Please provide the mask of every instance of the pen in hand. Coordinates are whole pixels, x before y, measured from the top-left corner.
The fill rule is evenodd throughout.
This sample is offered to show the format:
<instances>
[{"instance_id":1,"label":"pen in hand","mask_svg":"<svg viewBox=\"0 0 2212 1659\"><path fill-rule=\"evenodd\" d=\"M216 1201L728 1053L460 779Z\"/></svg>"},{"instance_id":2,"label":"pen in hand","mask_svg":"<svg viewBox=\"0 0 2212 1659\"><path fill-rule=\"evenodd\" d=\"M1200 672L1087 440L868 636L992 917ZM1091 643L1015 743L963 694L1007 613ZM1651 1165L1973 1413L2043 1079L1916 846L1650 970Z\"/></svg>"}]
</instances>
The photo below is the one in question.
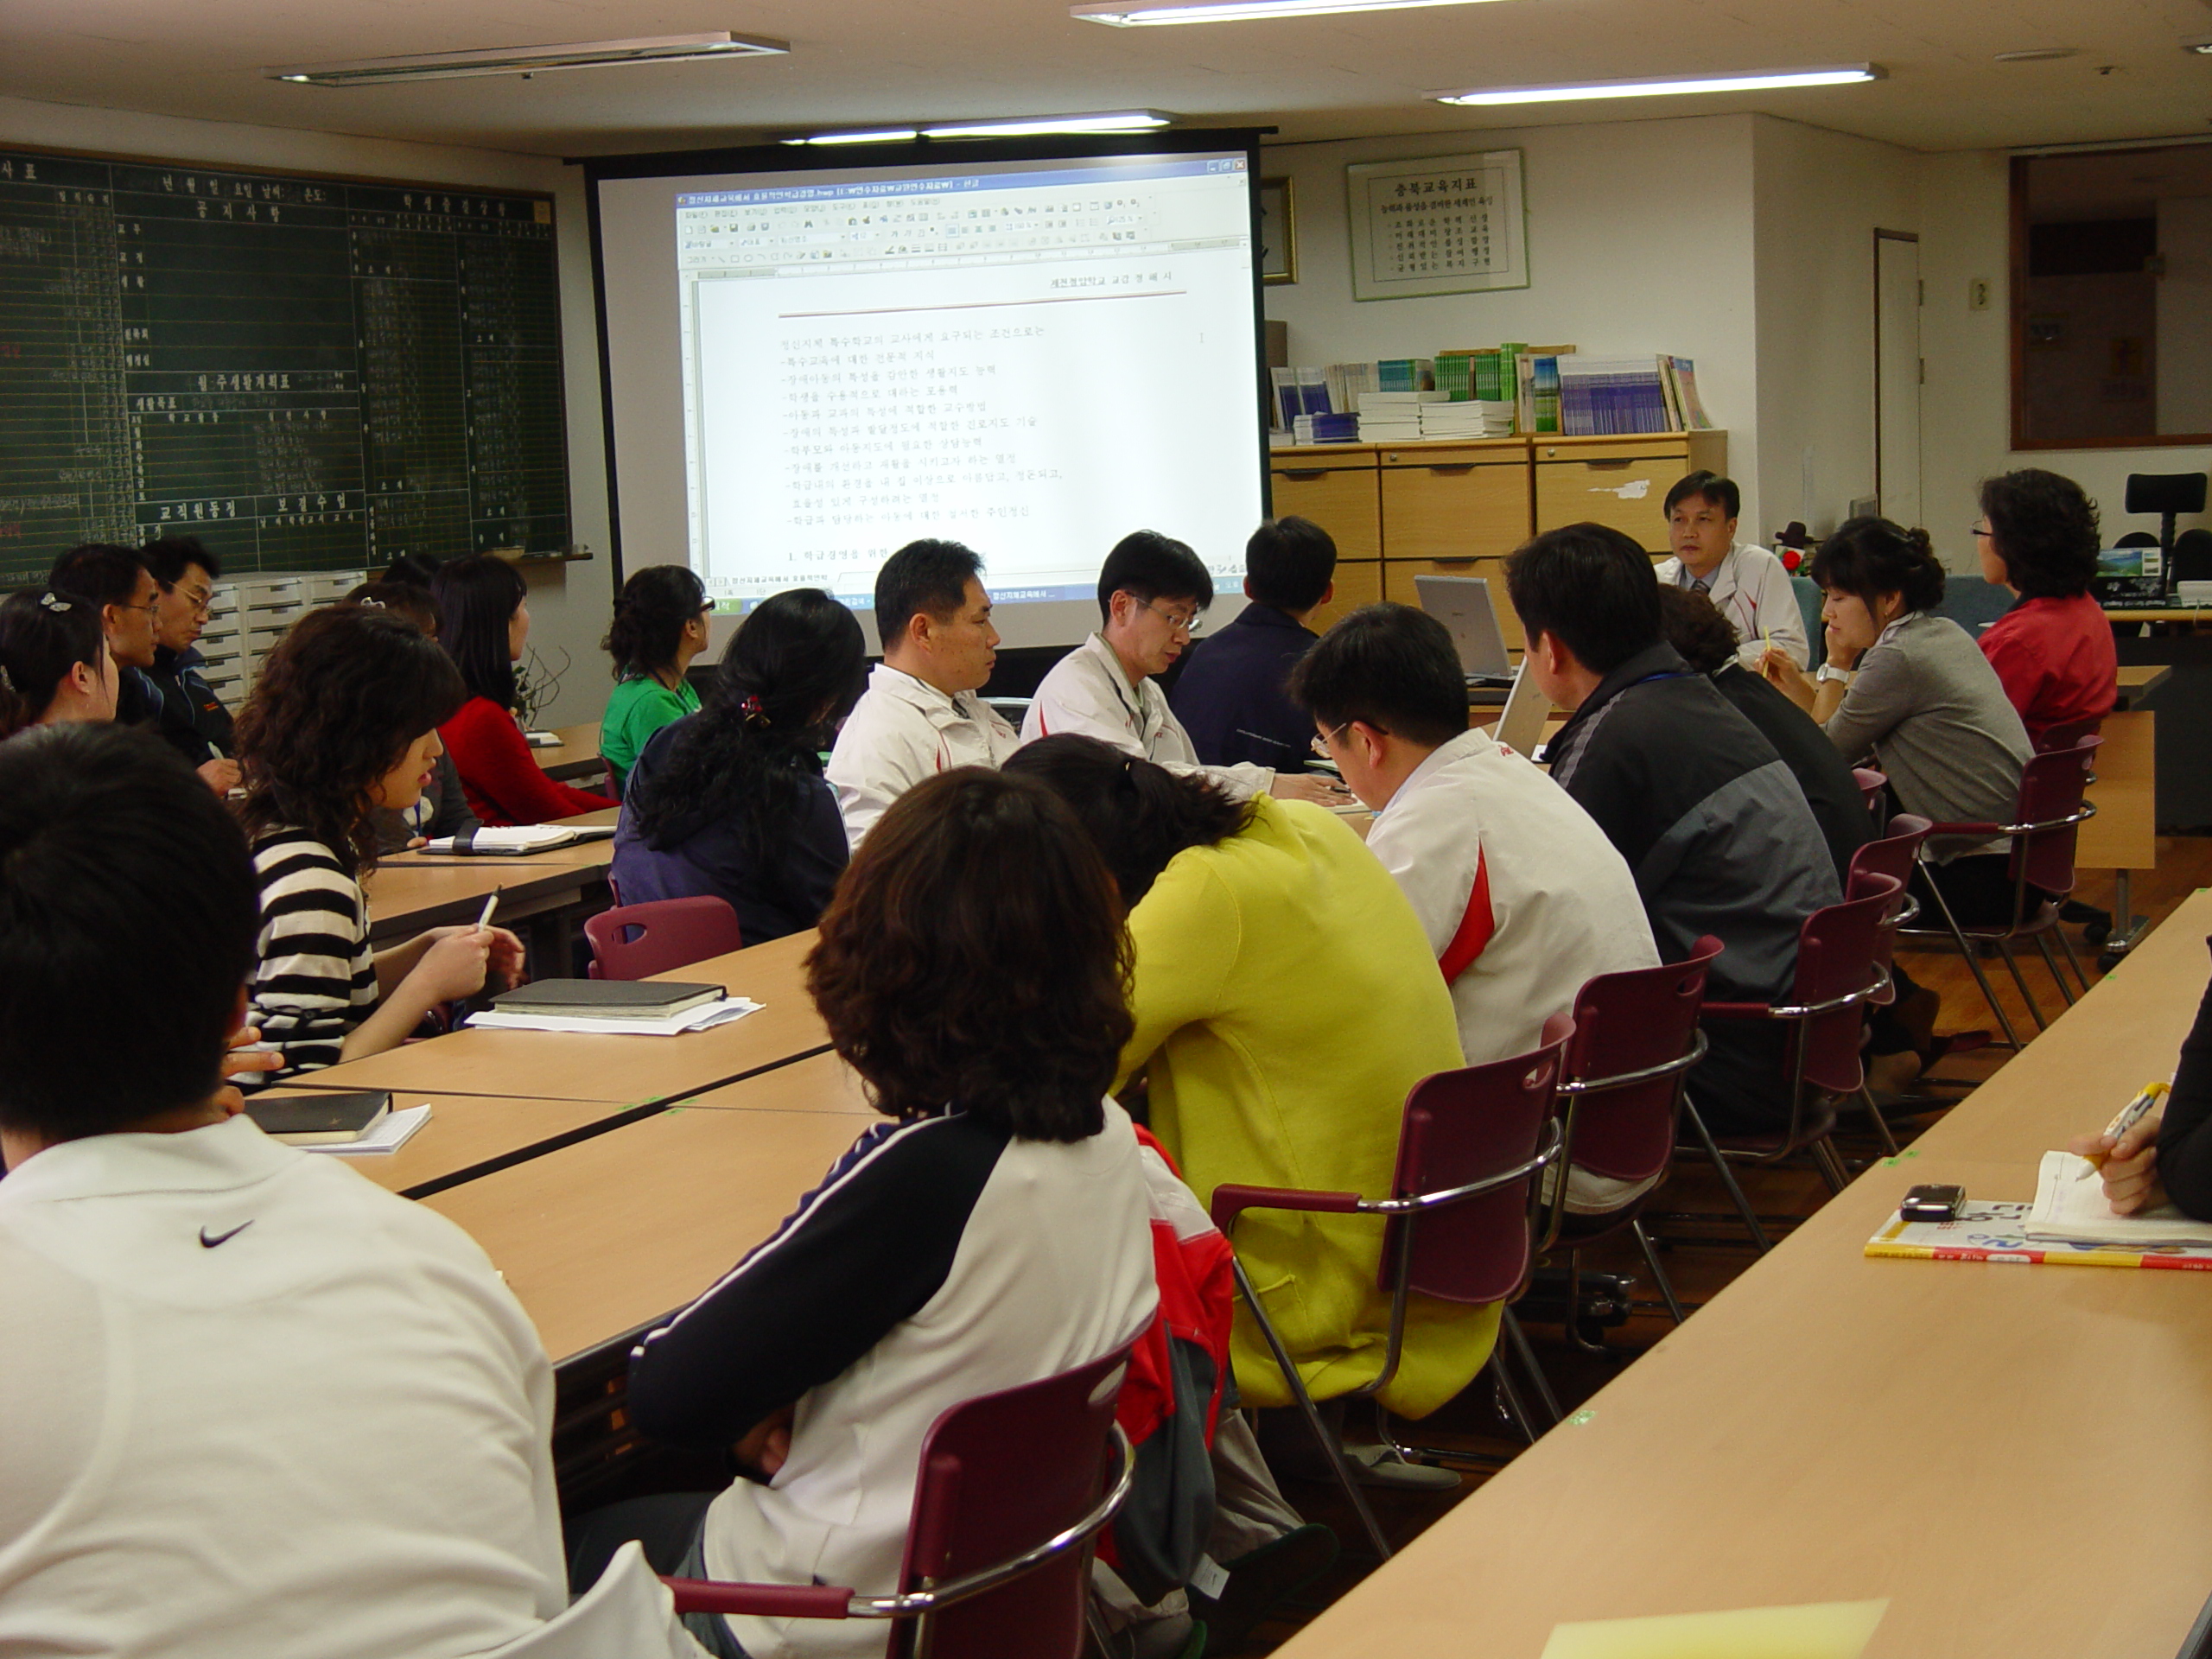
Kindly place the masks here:
<instances>
[{"instance_id":1,"label":"pen in hand","mask_svg":"<svg viewBox=\"0 0 2212 1659\"><path fill-rule=\"evenodd\" d=\"M496 888L486 899L475 928L480 931L488 928L495 913L500 897L500 890Z\"/></svg>"},{"instance_id":2,"label":"pen in hand","mask_svg":"<svg viewBox=\"0 0 2212 1659\"><path fill-rule=\"evenodd\" d=\"M2133 1128L2158 1104L2170 1090L2166 1083L2152 1083L2146 1085L2109 1123L2103 1134L2116 1142ZM2089 1174L2101 1171L2112 1154L2102 1151L2094 1151L2085 1155L2086 1168L2077 1173L2075 1180L2087 1179Z\"/></svg>"}]
</instances>

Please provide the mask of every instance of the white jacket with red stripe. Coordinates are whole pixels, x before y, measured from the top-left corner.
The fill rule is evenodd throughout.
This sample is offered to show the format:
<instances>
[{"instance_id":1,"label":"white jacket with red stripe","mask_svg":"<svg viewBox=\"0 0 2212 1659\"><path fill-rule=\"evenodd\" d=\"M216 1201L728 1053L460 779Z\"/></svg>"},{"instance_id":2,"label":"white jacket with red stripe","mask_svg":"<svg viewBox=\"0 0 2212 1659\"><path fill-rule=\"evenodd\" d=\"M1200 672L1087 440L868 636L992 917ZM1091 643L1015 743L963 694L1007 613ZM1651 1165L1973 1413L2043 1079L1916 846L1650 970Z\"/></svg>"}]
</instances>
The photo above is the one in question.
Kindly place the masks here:
<instances>
[{"instance_id":1,"label":"white jacket with red stripe","mask_svg":"<svg viewBox=\"0 0 2212 1659\"><path fill-rule=\"evenodd\" d=\"M854 850L890 804L910 788L938 773L963 766L999 766L1020 744L1015 730L973 690L952 696L885 663L873 668L867 690L841 728L825 772L836 794L849 845Z\"/></svg>"},{"instance_id":2,"label":"white jacket with red stripe","mask_svg":"<svg viewBox=\"0 0 2212 1659\"><path fill-rule=\"evenodd\" d=\"M1471 730L1437 748L1414 771L1376 818L1366 842L1408 894L1451 988L1465 1061L1476 1065L1535 1048L1546 1019L1569 1007L1581 986L1595 975L1656 965L1659 960L1640 896L1627 865L1594 821L1539 768L1479 731Z\"/></svg>"}]
</instances>

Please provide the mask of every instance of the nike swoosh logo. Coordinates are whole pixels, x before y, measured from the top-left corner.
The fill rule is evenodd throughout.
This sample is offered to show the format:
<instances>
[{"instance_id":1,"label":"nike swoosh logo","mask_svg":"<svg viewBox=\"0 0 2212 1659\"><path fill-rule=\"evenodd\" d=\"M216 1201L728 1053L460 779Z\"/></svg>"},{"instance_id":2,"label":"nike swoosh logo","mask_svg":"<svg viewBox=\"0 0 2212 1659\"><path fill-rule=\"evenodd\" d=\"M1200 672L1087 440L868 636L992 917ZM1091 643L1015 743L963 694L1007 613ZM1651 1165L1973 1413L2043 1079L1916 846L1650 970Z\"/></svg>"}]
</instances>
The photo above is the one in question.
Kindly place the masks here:
<instances>
[{"instance_id":1,"label":"nike swoosh logo","mask_svg":"<svg viewBox=\"0 0 2212 1659\"><path fill-rule=\"evenodd\" d=\"M254 1224L251 1219L227 1231L213 1236L210 1236L207 1228L203 1226L199 1232L199 1241L204 1248L212 1249L228 1242Z\"/></svg>"}]
</instances>

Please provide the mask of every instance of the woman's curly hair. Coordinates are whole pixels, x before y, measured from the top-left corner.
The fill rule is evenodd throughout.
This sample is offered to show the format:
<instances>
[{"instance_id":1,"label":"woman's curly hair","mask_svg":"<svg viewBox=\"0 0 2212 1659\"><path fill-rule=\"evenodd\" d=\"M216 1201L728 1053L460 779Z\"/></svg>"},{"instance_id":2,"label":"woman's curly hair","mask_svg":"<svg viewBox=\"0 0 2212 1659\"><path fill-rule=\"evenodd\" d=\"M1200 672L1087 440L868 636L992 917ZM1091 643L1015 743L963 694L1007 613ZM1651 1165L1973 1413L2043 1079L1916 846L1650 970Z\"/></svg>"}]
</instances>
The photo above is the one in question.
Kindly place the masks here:
<instances>
[{"instance_id":1,"label":"woman's curly hair","mask_svg":"<svg viewBox=\"0 0 2212 1659\"><path fill-rule=\"evenodd\" d=\"M370 791L421 735L452 718L468 696L453 662L412 623L391 612L343 605L311 613L297 622L271 650L236 728L236 752L246 791L241 816L250 835L294 826L315 836L359 874L375 861L376 837Z\"/></svg>"},{"instance_id":2,"label":"woman's curly hair","mask_svg":"<svg viewBox=\"0 0 2212 1659\"><path fill-rule=\"evenodd\" d=\"M2024 468L1985 480L1980 488L1980 507L1989 524L1997 554L2005 567L2008 582L2024 598L2069 597L2087 591L2094 577L2101 540L2097 507L2073 480L2040 468Z\"/></svg>"},{"instance_id":3,"label":"woman's curly hair","mask_svg":"<svg viewBox=\"0 0 2212 1659\"><path fill-rule=\"evenodd\" d=\"M939 774L901 795L863 840L820 924L820 941L808 959L809 988L838 1052L868 1083L879 1110L905 1120L961 1110L1023 1140L1073 1142L1100 1132L1104 1100L1135 1026L1126 1001L1132 954L1121 906L1106 866L1068 808L1040 783L972 766Z\"/></svg>"}]
</instances>

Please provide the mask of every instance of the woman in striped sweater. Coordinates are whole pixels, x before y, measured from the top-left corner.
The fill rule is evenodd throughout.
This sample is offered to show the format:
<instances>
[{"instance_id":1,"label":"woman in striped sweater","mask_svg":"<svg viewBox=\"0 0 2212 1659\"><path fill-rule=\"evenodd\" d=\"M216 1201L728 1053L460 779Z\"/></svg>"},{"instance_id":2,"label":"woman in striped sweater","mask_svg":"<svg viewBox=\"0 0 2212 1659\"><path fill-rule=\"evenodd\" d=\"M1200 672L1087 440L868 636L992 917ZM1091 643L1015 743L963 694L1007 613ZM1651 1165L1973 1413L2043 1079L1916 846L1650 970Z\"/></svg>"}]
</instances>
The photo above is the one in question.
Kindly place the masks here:
<instances>
[{"instance_id":1,"label":"woman in striped sweater","mask_svg":"<svg viewBox=\"0 0 2212 1659\"><path fill-rule=\"evenodd\" d=\"M307 615L273 649L237 726L237 749L247 795L242 810L263 890L251 1019L283 1058L278 1077L382 1052L402 1043L436 1004L475 994L493 974L512 980L523 967L520 940L502 928L434 928L400 945L372 952L361 877L374 861L377 813L413 805L442 752L436 728L467 697L454 664L417 627L391 613L340 607Z\"/></svg>"}]
</instances>

